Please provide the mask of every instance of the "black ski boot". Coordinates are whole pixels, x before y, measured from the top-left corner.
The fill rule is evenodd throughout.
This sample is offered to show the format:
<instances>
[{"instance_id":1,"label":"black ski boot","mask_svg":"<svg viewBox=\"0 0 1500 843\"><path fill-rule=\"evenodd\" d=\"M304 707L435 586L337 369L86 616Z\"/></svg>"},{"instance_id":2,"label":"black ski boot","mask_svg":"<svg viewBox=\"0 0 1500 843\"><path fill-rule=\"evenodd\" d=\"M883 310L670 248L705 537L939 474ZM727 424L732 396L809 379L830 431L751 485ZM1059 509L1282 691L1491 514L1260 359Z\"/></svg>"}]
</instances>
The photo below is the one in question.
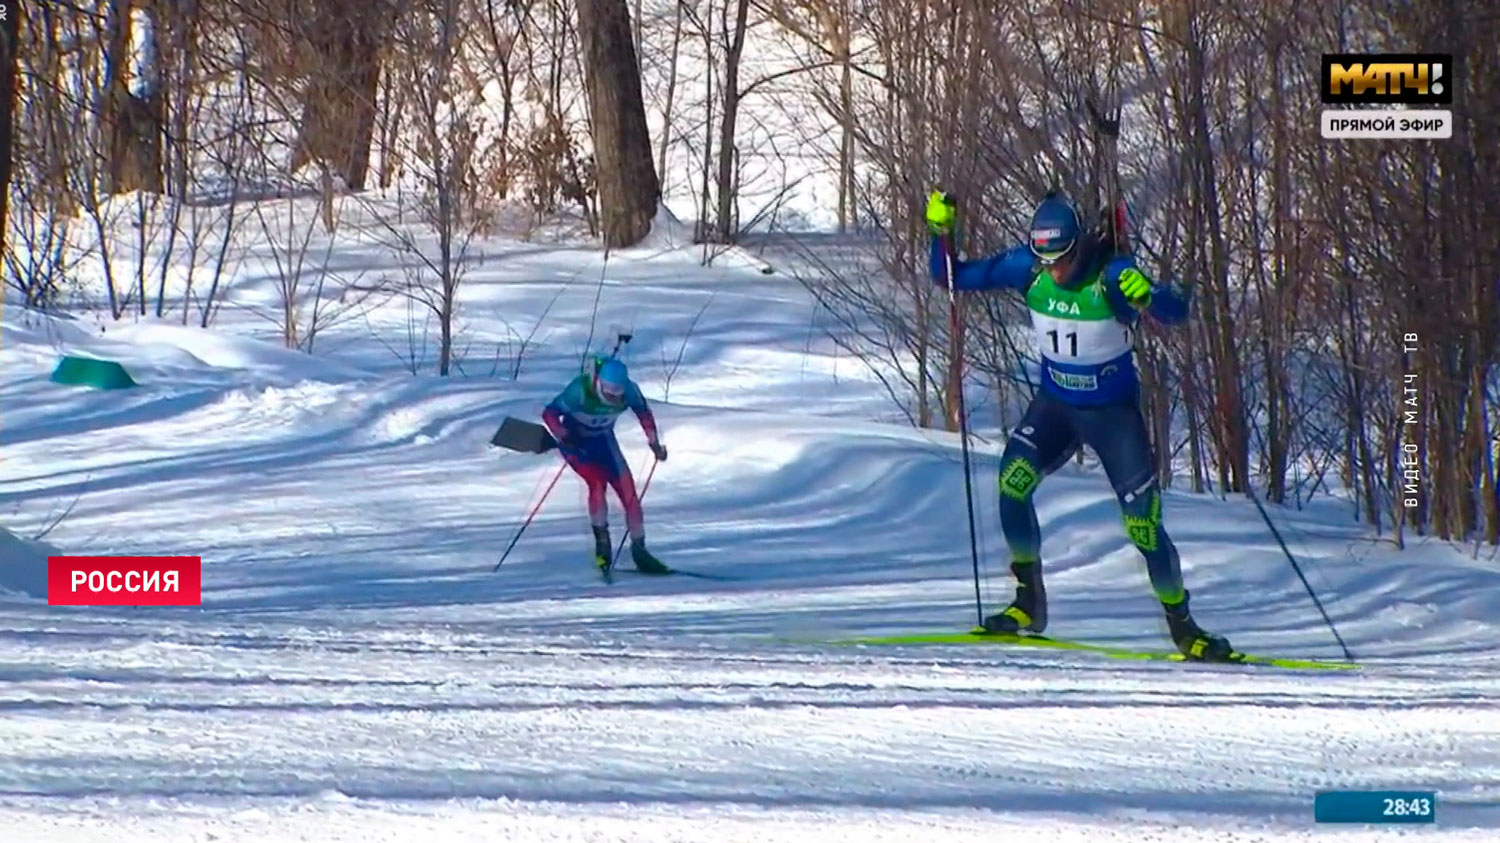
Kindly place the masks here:
<instances>
[{"instance_id":1,"label":"black ski boot","mask_svg":"<svg viewBox=\"0 0 1500 843\"><path fill-rule=\"evenodd\" d=\"M593 531L595 542L595 551L594 564L602 571L607 572L611 566L613 552L608 526L594 526Z\"/></svg>"},{"instance_id":2,"label":"black ski boot","mask_svg":"<svg viewBox=\"0 0 1500 843\"><path fill-rule=\"evenodd\" d=\"M1191 616L1189 608L1189 594L1185 591L1182 601L1176 604L1163 604L1164 610L1172 639L1181 653L1189 659L1207 661L1230 661L1235 652L1225 637L1208 633L1198 626Z\"/></svg>"},{"instance_id":3,"label":"black ski boot","mask_svg":"<svg viewBox=\"0 0 1500 843\"><path fill-rule=\"evenodd\" d=\"M987 632L1017 634L1023 631L1040 634L1047 626L1047 610L1045 589L1042 576L1040 561L1023 563L1012 563L1010 568L1018 583L1014 601L1000 613L987 617L982 626Z\"/></svg>"},{"instance_id":4,"label":"black ski boot","mask_svg":"<svg viewBox=\"0 0 1500 843\"><path fill-rule=\"evenodd\" d=\"M672 573L671 569L653 556L647 549L643 539L636 538L632 540L631 551L633 561L638 571L645 574L668 574Z\"/></svg>"}]
</instances>

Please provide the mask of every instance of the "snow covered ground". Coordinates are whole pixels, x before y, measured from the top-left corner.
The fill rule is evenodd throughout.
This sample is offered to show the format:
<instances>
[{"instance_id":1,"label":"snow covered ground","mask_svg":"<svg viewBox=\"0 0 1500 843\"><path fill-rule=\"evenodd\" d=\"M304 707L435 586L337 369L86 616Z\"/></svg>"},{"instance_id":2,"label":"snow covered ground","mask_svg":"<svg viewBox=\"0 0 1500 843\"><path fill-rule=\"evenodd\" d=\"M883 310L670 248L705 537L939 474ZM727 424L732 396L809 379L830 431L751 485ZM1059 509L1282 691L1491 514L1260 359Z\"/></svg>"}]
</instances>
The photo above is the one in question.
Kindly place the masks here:
<instances>
[{"instance_id":1,"label":"snow covered ground","mask_svg":"<svg viewBox=\"0 0 1500 843\"><path fill-rule=\"evenodd\" d=\"M462 373L446 380L406 370L408 310L394 303L330 331L311 357L277 347L274 327L252 314L267 292L246 272L215 330L47 318L8 306L0 350L0 509L11 532L45 539L65 553L201 554L205 565L202 608L48 608L26 552L9 553L0 575L0 820L5 842L99 840L1102 840L1497 839L1500 835L1500 564L1435 544L1397 553L1367 538L1339 505L1273 513L1364 670L1352 674L1121 662L1084 654L968 646L858 648L817 643L837 636L966 629L975 619L957 438L902 426L877 383L831 344L798 283L742 265L709 270L667 248L615 253L497 242L473 263L463 296ZM580 488L566 476L501 570L490 568L557 466L554 458L501 453L485 445L505 414L532 418L573 371L584 349L607 347L612 324L635 331L624 357L656 406L670 452L645 497L652 546L667 563L733 580L619 578L607 586L592 572ZM1168 492L1165 506L1200 620L1251 652L1336 660L1339 650L1251 503ZM1102 475L1070 465L1039 491L1055 635L1159 650L1165 628ZM1315 827L1313 793L1336 788L1437 790L1436 826ZM61 350L119 358L143 387L99 393L47 381ZM978 453L978 492L990 602L1008 599L990 444ZM515 343L556 297L514 379ZM628 416L620 438L634 466L650 457Z\"/></svg>"}]
</instances>

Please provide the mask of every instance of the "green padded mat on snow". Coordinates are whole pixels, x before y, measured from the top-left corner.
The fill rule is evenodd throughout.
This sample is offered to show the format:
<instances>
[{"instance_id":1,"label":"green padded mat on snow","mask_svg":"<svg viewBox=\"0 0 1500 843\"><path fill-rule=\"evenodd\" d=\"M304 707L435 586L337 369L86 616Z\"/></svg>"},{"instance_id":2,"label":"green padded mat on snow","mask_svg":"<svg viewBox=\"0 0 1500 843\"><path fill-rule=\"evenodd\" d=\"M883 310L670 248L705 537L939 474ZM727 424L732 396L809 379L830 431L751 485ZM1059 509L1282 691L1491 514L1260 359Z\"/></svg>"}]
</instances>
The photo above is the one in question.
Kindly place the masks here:
<instances>
[{"instance_id":1,"label":"green padded mat on snow","mask_svg":"<svg viewBox=\"0 0 1500 843\"><path fill-rule=\"evenodd\" d=\"M87 386L100 389L117 389L135 387L136 383L122 365L114 361L72 356L64 356L51 375L51 381L63 384Z\"/></svg>"}]
</instances>

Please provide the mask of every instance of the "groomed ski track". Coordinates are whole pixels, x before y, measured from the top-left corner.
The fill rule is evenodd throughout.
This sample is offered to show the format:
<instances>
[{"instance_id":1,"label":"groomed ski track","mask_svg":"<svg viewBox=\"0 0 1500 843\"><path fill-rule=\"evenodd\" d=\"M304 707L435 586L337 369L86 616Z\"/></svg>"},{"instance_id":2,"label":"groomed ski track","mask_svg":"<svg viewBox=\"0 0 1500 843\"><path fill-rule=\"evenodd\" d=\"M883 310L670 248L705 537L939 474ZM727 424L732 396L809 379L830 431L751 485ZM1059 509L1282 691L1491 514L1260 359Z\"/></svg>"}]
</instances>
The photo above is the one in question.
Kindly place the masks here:
<instances>
[{"instance_id":1,"label":"groomed ski track","mask_svg":"<svg viewBox=\"0 0 1500 843\"><path fill-rule=\"evenodd\" d=\"M341 344L340 362L306 362L257 341L154 324L110 331L110 353L134 355L145 388L122 398L47 384L58 335L80 348L96 342L68 326L5 314L3 463L0 496L17 534L30 534L77 501L48 539L66 552L189 553L204 557L204 606L190 609L50 609L9 570L0 597L0 835L15 841L142 840L936 841L953 840L1497 840L1500 823L1500 568L1438 543L1397 554L1369 540L1340 504L1274 512L1364 669L1355 674L1110 661L1090 654L939 646L856 648L797 643L807 638L966 630L974 621L957 442L952 436L854 419L879 391L813 348L795 283L772 280L704 318L659 414L671 452L645 499L654 550L669 564L741 580L623 577L605 586L592 570L577 483L566 479L500 572L489 570L555 462L484 447L503 414L531 415L565 378L586 329L592 287L561 301L566 333L518 379L411 377L370 364L386 353ZM1164 504L1201 620L1249 652L1336 660L1338 649L1251 505L1170 491ZM1096 471L1067 466L1040 491L1054 635L1133 647L1162 647L1165 634L1138 556L1126 545L1109 487ZM1437 826L1316 828L1312 794L1331 787L1439 790ZM651 399L663 394L655 369L721 277L634 287L656 308L658 337L638 323L633 368ZM979 444L976 471L992 601L1006 599L993 485L995 444ZM469 309L534 306L547 287L480 283ZM620 436L634 466L647 452L628 419Z\"/></svg>"},{"instance_id":2,"label":"groomed ski track","mask_svg":"<svg viewBox=\"0 0 1500 843\"><path fill-rule=\"evenodd\" d=\"M410 839L422 829L514 839L829 839L829 835L911 840L1027 829L1048 839L1303 839L1310 831L1311 794L1320 788L1403 784L1443 790L1441 839L1485 839L1493 833L1496 744L1494 674L1407 666L1367 667L1365 677L1281 675L1262 670L1155 665L1121 668L1085 657L923 650L832 652L701 633L667 637L656 627L695 621L669 603L708 604L702 598L589 600L591 631L570 634L585 618L543 600L529 607L526 622L370 623L343 630L300 623L168 623L128 620L52 624L48 630L21 632L14 614L4 617L8 664L0 733L5 748L0 818L26 840L67 840L69 829L118 830L135 839L184 839L294 820L318 839ZM806 602L775 591L726 614Z\"/></svg>"}]
</instances>

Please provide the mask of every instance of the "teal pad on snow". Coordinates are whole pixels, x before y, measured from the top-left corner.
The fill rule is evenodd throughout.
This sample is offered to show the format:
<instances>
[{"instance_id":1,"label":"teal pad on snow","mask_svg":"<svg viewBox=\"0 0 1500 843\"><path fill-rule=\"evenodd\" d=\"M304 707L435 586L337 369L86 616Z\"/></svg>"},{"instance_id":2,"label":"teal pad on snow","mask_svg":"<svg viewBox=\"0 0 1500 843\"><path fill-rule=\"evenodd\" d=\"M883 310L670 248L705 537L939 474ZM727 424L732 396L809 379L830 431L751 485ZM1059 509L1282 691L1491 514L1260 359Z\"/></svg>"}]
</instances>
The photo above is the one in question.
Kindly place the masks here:
<instances>
[{"instance_id":1,"label":"teal pad on snow","mask_svg":"<svg viewBox=\"0 0 1500 843\"><path fill-rule=\"evenodd\" d=\"M51 381L62 384L85 386L101 389L119 389L136 387L138 385L120 363L115 361L73 356L64 356L51 374Z\"/></svg>"}]
</instances>

